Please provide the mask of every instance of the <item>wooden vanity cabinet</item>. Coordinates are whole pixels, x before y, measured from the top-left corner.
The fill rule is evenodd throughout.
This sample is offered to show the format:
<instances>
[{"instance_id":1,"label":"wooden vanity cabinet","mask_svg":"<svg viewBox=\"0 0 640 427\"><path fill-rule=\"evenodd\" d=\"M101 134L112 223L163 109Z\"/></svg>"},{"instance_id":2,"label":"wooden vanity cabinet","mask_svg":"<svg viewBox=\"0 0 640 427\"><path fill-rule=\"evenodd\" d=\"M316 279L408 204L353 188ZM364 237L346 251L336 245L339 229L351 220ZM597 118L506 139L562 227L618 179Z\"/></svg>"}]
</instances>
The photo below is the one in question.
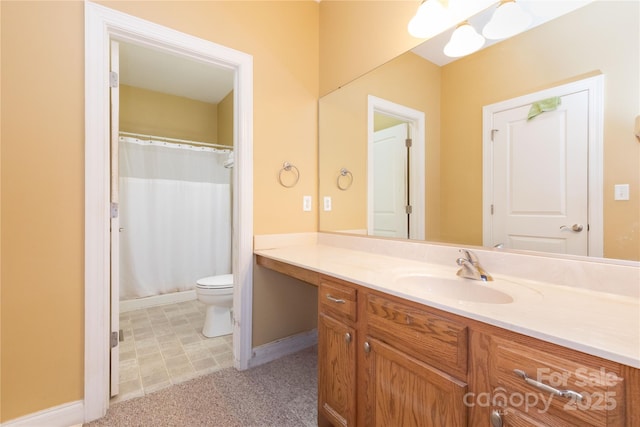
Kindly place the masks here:
<instances>
[{"instance_id":1,"label":"wooden vanity cabinet","mask_svg":"<svg viewBox=\"0 0 640 427\"><path fill-rule=\"evenodd\" d=\"M319 301L320 306L319 337L319 392L321 419L329 420L326 425L390 426L555 427L579 426L590 427L639 427L640 371L614 362L452 314L377 291L329 278L321 278ZM579 394L551 397L549 387L564 391L569 390ZM344 299L345 303L334 306L326 294ZM526 373L528 381L514 371ZM348 344L345 339L347 333L351 338Z\"/></svg>"},{"instance_id":2,"label":"wooden vanity cabinet","mask_svg":"<svg viewBox=\"0 0 640 427\"><path fill-rule=\"evenodd\" d=\"M356 329L357 311L357 290L347 283L321 276L319 281L318 296L319 313L318 326L318 426L356 426L356 393L357 389L356 374L356 357L357 333Z\"/></svg>"},{"instance_id":3,"label":"wooden vanity cabinet","mask_svg":"<svg viewBox=\"0 0 640 427\"><path fill-rule=\"evenodd\" d=\"M634 368L443 311L327 276L277 262L267 262L258 258L258 264L319 285L318 358L318 426L400 426L543 427L592 426L640 427L640 369ZM549 387L576 392L581 395L551 396ZM515 371L526 373L528 381Z\"/></svg>"},{"instance_id":4,"label":"wooden vanity cabinet","mask_svg":"<svg viewBox=\"0 0 640 427\"><path fill-rule=\"evenodd\" d=\"M370 291L362 291L360 297L364 320L362 330L366 331L359 361L361 365L361 382L364 395L359 397L359 426L439 426L461 427L467 425L467 409L462 402L467 390L466 378L467 368L467 328L455 321L399 299Z\"/></svg>"},{"instance_id":5,"label":"wooden vanity cabinet","mask_svg":"<svg viewBox=\"0 0 640 427\"><path fill-rule=\"evenodd\" d=\"M321 276L319 283L318 362L318 397L319 425L350 426L439 426L462 427L467 425L466 409L462 403L467 387L465 380L467 367L467 340L466 327L444 317L434 315L416 305L404 303L399 299L376 293L339 280Z\"/></svg>"}]
</instances>

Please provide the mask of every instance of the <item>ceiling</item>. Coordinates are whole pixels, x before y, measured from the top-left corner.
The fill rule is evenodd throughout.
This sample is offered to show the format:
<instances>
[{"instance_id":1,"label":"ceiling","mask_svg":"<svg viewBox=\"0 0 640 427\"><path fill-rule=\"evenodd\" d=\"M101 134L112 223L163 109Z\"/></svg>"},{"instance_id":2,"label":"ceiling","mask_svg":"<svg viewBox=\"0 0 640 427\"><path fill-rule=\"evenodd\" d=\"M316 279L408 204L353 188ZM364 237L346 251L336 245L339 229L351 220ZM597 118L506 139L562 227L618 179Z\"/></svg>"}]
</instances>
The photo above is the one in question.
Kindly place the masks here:
<instances>
[{"instance_id":1,"label":"ceiling","mask_svg":"<svg viewBox=\"0 0 640 427\"><path fill-rule=\"evenodd\" d=\"M235 74L234 70L191 59L146 47L120 42L120 83L126 85L188 98L204 102L218 104L227 94L233 90Z\"/></svg>"}]
</instances>

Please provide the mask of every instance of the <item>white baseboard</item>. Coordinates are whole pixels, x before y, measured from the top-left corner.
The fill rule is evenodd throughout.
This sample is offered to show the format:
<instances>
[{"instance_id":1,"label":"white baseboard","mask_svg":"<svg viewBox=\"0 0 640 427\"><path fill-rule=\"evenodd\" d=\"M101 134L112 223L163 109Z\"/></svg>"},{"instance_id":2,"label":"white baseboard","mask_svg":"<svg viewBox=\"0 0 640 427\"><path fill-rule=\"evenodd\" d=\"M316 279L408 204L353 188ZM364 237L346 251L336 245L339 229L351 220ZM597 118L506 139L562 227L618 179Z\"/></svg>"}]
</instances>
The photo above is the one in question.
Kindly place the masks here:
<instances>
[{"instance_id":1,"label":"white baseboard","mask_svg":"<svg viewBox=\"0 0 640 427\"><path fill-rule=\"evenodd\" d=\"M301 333L259 346L253 348L252 357L249 361L249 368L255 367L269 362L304 349L317 344L317 329Z\"/></svg>"},{"instance_id":2,"label":"white baseboard","mask_svg":"<svg viewBox=\"0 0 640 427\"><path fill-rule=\"evenodd\" d=\"M5 422L0 425L3 427L67 427L77 425L82 425L84 421L84 405L82 400L61 405L40 411Z\"/></svg>"},{"instance_id":3,"label":"white baseboard","mask_svg":"<svg viewBox=\"0 0 640 427\"><path fill-rule=\"evenodd\" d=\"M147 297L129 300L120 301L120 313L146 308L175 303L198 299L194 289L192 290L182 291L171 293Z\"/></svg>"}]
</instances>

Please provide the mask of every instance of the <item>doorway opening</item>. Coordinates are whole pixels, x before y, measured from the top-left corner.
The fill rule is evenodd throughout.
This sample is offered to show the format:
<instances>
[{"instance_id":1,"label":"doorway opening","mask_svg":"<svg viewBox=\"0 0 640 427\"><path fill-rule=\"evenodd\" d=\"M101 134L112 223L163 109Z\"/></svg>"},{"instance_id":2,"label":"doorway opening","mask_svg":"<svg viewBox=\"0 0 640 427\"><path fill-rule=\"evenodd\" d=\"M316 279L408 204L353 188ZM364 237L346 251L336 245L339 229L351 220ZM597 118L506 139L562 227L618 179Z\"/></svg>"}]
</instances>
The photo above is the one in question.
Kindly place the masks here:
<instances>
[{"instance_id":1,"label":"doorway opening","mask_svg":"<svg viewBox=\"0 0 640 427\"><path fill-rule=\"evenodd\" d=\"M159 50L146 48L129 42L111 41L111 72L114 77L111 92L112 137L111 142L112 203L117 206L117 216L112 220L111 247L112 332L118 332L118 345L111 350L111 400L120 401L136 397L230 366L233 362L231 312L233 285L231 231L233 188L231 181L233 170L233 106L235 71ZM226 295L216 298L201 296L194 286L215 277L220 282L215 291Z\"/></svg>"},{"instance_id":2,"label":"doorway opening","mask_svg":"<svg viewBox=\"0 0 640 427\"><path fill-rule=\"evenodd\" d=\"M253 93L252 82L252 57L244 53L89 2L85 2L85 277L85 382L84 405L86 421L102 417L108 408L109 398L112 306L110 296L112 274L110 270L110 230L112 215L111 203L110 138L110 101L109 90L110 41L117 40L173 54L234 71L234 123L233 127L234 161L232 184L234 188L232 230L232 269L235 281L233 299L233 364L238 369L247 369L251 355L253 197L252 192L253 168L252 147Z\"/></svg>"}]
</instances>

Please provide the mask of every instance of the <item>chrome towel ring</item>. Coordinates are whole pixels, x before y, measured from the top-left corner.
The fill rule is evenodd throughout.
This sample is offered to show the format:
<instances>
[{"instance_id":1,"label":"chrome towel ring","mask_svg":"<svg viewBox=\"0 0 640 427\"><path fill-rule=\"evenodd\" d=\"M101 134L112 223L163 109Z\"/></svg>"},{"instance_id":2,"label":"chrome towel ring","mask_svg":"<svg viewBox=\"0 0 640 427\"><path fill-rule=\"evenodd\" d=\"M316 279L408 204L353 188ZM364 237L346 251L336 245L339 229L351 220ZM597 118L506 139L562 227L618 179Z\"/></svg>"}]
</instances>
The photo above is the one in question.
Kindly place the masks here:
<instances>
[{"instance_id":1,"label":"chrome towel ring","mask_svg":"<svg viewBox=\"0 0 640 427\"><path fill-rule=\"evenodd\" d=\"M294 187L297 183L299 179L300 175L298 168L292 164L288 162L284 162L283 165L278 174L278 180L281 185L286 188L290 188ZM292 183L286 185L283 179L283 172L292 172L295 178Z\"/></svg>"},{"instance_id":2,"label":"chrome towel ring","mask_svg":"<svg viewBox=\"0 0 640 427\"><path fill-rule=\"evenodd\" d=\"M337 178L337 185L340 190L344 191L348 189L352 185L353 181L353 176L351 172L345 168L341 168L340 173ZM344 177L348 177L343 180L340 180ZM341 182L343 181L347 181L345 182Z\"/></svg>"}]
</instances>

